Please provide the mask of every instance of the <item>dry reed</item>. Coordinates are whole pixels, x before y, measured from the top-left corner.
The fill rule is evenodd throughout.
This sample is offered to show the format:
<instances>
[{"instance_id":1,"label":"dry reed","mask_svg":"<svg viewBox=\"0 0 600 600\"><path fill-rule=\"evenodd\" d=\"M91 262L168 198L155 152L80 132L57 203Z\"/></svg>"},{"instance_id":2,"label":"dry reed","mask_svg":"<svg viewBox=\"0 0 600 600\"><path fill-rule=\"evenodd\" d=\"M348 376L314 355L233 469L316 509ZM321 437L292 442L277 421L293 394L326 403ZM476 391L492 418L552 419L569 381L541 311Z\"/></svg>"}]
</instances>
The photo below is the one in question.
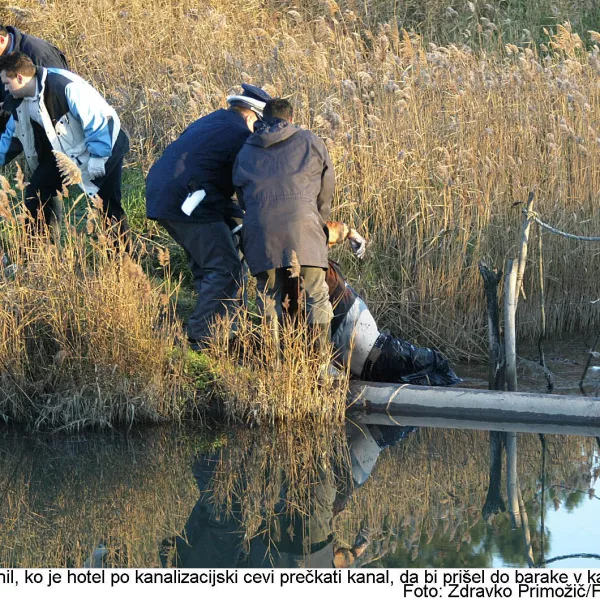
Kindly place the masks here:
<instances>
[{"instance_id":1,"label":"dry reed","mask_svg":"<svg viewBox=\"0 0 600 600\"><path fill-rule=\"evenodd\" d=\"M319 356L310 350L315 343L302 320L294 328L289 322L283 332L283 365L274 370L277 354L269 332L254 325L249 313L243 312L236 321L224 320L215 325L210 348L202 356L187 350L181 323L173 313L180 285L171 278L169 249L158 248L157 257L162 279L150 279L142 265L146 258L143 246L137 249L135 259L115 247L115 242L102 217L102 203L98 197L91 197L85 213L86 235L78 232L74 208L81 200L81 196L70 206L62 238L53 240L41 222L35 226L41 232L33 236L34 227L22 204L7 199L17 194L5 184L7 191L0 192L0 229L10 266L0 272L0 419L24 423L35 429L81 429L89 426L101 428L147 422L176 421L200 416L207 407L221 409L228 421L254 424L287 421L339 422L343 419L348 385L347 373L337 382L319 380L320 367L331 360L331 355ZM236 333L234 345L230 340L233 329Z\"/></svg>"},{"instance_id":2,"label":"dry reed","mask_svg":"<svg viewBox=\"0 0 600 600\"><path fill-rule=\"evenodd\" d=\"M156 282L150 280L137 260L117 251L94 207L88 208L89 237L78 233L69 216L61 240L51 241L49 232L38 222L39 235L33 233L34 228L21 203L6 207L5 201L2 205L4 219L0 226L3 244L11 265L0 272L0 419L25 423L36 429L77 429L87 426L108 427L142 421L180 420L202 405L193 384L185 374L190 360L182 350L180 322L171 318L169 306L178 289L167 279Z\"/></svg>"},{"instance_id":3,"label":"dry reed","mask_svg":"<svg viewBox=\"0 0 600 600\"><path fill-rule=\"evenodd\" d=\"M47 3L23 0L21 14L4 8L2 16L63 47L76 71L93 82L119 111L132 134L134 162L146 169L159 153L190 121L222 105L226 93L243 80L264 86L274 94L291 94L299 122L326 137L336 168L338 183L334 215L370 235L370 256L360 267L342 256L343 265L383 326L461 357L485 356L485 316L477 265L481 257L498 266L514 251L520 214L513 206L535 189L538 209L545 220L564 230L597 235L600 224L598 209L600 138L595 117L600 108L598 32L586 32L581 20L589 7L540 0L522 15L508 5L492 7L473 2L449 11L442 1L408 2L403 13L383 3L334 3L309 0L272 7L254 1L245 11L229 0L198 5L189 1L129 3L126 8L112 0L101 0L83 12L75 0ZM598 253L593 247L552 237L545 244L549 269L546 296L549 335L597 326L600 321L596 305L589 304L599 296L595 280L587 274L598 271ZM537 334L537 282L526 280L527 302L521 303L520 334L528 337ZM547 10L554 20L571 15L579 34L567 23L544 31L538 26ZM399 21L413 24L436 44L399 28Z\"/></svg>"},{"instance_id":4,"label":"dry reed","mask_svg":"<svg viewBox=\"0 0 600 600\"><path fill-rule=\"evenodd\" d=\"M301 316L296 324L285 319L282 329L280 349L277 347L266 323L256 324L256 319L245 309L233 318L225 318L215 324L207 354L214 365L215 387L222 400L221 407L225 417L229 422L267 425L287 421L321 423L341 422L344 418L348 388L348 373L343 372L338 380L322 380L322 367L333 361L332 353L321 355L313 350L315 343L314 334ZM235 338L230 334L235 330Z\"/></svg>"}]
</instances>

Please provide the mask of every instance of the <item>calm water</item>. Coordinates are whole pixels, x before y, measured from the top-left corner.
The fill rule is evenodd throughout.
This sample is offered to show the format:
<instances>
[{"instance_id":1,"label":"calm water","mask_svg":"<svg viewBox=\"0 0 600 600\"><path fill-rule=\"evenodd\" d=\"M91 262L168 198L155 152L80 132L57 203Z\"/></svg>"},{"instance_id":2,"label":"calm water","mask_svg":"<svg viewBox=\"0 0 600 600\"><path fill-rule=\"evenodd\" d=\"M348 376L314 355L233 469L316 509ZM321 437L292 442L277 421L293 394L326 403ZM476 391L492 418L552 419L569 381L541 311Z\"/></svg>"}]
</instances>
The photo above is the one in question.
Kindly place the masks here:
<instances>
[{"instance_id":1,"label":"calm water","mask_svg":"<svg viewBox=\"0 0 600 600\"><path fill-rule=\"evenodd\" d=\"M500 512L485 520L482 515L483 506L501 508L506 502L505 455L490 484L490 432L425 428L410 432L397 427L347 426L328 430L295 427L293 431L230 431L199 434L197 430L145 429L128 435L32 436L13 430L0 430L0 567L80 567L85 565L137 567L180 566L184 567L283 566L331 566L334 559L340 565L383 567L473 567L528 566L527 554L536 566L558 556L600 552L600 493L594 491L600 471L600 442L594 437L518 434L518 474L531 542L526 545L523 526L513 530L508 512ZM576 389L586 355L559 363L560 348L549 354L549 365L555 369L560 393ZM523 390L543 386L543 380L525 364L520 374ZM575 558L550 563L562 567L598 567L598 560ZM485 379L485 369L462 371L474 379Z\"/></svg>"},{"instance_id":2,"label":"calm water","mask_svg":"<svg viewBox=\"0 0 600 600\"><path fill-rule=\"evenodd\" d=\"M338 548L339 560L352 560L351 548L358 555L354 566L528 566L522 529L512 530L506 511L485 522L481 516L489 485L489 439L488 432L424 429L412 433L379 453L350 430L350 441L364 448L347 448L347 433L306 431L257 433L243 431L204 438L192 434L154 429L124 438L100 436L42 440L4 431L0 437L0 566L83 566L96 547L95 560L117 566L159 566L163 563L184 566L249 566L263 564L267 530L277 564L326 566ZM600 552L600 501L593 489L600 471L598 447L596 439L545 435L545 451L537 435L521 434L518 440L519 481L528 516L533 557L536 563L559 555ZM572 558L555 566L587 566L591 561ZM503 477L499 490L506 502L506 485ZM306 442L316 439L318 450Z\"/></svg>"}]
</instances>

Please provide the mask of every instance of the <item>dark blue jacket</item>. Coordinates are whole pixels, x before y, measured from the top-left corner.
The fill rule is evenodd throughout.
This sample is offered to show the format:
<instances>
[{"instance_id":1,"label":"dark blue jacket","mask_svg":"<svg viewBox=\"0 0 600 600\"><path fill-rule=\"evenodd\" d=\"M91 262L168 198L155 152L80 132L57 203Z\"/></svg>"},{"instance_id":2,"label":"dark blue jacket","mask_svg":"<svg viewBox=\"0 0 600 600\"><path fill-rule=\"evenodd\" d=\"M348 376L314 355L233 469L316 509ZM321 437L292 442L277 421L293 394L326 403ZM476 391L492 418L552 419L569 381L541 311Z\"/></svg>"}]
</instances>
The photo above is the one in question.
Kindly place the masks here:
<instances>
[{"instance_id":1,"label":"dark blue jacket","mask_svg":"<svg viewBox=\"0 0 600 600\"><path fill-rule=\"evenodd\" d=\"M237 154L251 133L243 117L235 111L222 109L209 114L188 126L181 136L167 147L162 155L149 171L146 181L146 208L148 218L175 221L206 223L219 221L228 216L236 215L238 211L232 199L234 192L232 181L232 169ZM189 217L181 210L181 206L187 195L198 189L205 189L206 197Z\"/></svg>"},{"instance_id":2,"label":"dark blue jacket","mask_svg":"<svg viewBox=\"0 0 600 600\"><path fill-rule=\"evenodd\" d=\"M9 51L16 52L21 52L27 55L33 61L34 65L49 68L56 68L69 70L68 64L64 54L57 47L46 41L36 37L24 33L12 26L7 26L6 29L13 37L13 44ZM7 94L3 85L0 85L0 102L3 102Z\"/></svg>"}]
</instances>

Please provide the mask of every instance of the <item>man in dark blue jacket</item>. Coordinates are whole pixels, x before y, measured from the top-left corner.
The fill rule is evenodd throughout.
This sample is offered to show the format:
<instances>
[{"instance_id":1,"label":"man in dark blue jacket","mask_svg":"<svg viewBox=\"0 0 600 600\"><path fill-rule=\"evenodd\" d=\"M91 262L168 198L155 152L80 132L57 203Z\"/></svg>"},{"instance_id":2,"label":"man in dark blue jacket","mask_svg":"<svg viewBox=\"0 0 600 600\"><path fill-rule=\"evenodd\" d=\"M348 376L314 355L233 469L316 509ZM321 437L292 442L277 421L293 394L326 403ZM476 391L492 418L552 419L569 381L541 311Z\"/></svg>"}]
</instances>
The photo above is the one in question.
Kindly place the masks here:
<instances>
[{"instance_id":1,"label":"man in dark blue jacket","mask_svg":"<svg viewBox=\"0 0 600 600\"><path fill-rule=\"evenodd\" d=\"M271 97L259 88L245 84L242 96L228 97L229 108L215 111L190 124L180 137L168 146L160 158L149 171L146 182L146 205L148 218L157 220L186 252L198 297L196 305L188 323L187 334L193 349L202 349L210 335L210 326L216 316L224 316L229 311L235 309L241 283L242 266L226 220L244 215L233 201L232 169L237 154L254 128L254 124L262 114L263 103Z\"/></svg>"},{"instance_id":2,"label":"man in dark blue jacket","mask_svg":"<svg viewBox=\"0 0 600 600\"><path fill-rule=\"evenodd\" d=\"M25 33L14 27L10 26L0 25L0 55L4 55L12 52L21 52L30 57L36 66L44 66L48 68L59 68L68 70L68 64L65 55L57 47L46 41L31 35Z\"/></svg>"},{"instance_id":3,"label":"man in dark blue jacket","mask_svg":"<svg viewBox=\"0 0 600 600\"><path fill-rule=\"evenodd\" d=\"M68 64L64 55L57 47L46 41L31 35L25 34L15 27L2 25L0 23L0 56L4 56L12 52L21 52L28 56L36 66L69 70ZM8 112L1 110L0 111L0 134L4 131L7 122L10 116ZM7 93L3 86L0 86L0 110L4 102Z\"/></svg>"}]
</instances>

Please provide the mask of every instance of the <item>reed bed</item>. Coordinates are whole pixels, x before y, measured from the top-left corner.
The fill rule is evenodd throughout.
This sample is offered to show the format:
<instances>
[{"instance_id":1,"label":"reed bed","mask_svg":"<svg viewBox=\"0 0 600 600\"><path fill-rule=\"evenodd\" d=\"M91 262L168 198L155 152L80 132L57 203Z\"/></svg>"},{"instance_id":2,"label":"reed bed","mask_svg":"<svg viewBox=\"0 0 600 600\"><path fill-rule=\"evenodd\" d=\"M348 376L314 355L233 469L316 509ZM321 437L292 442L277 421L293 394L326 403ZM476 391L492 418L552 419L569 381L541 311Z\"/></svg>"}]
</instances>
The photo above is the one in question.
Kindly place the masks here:
<instances>
[{"instance_id":1,"label":"reed bed","mask_svg":"<svg viewBox=\"0 0 600 600\"><path fill-rule=\"evenodd\" d=\"M348 388L348 373L341 373L340 380L319 380L321 368L332 360L331 353L322 356L313 351L314 342L301 314L298 323L287 322L282 334L282 364L275 369L277 353L268 329L244 309L234 318L216 323L210 347L200 355L187 349L187 341L176 309L181 280L173 279L169 249L146 245L139 239L131 245L134 251L131 256L102 220L99 201L81 196L70 199L66 187L61 196L68 208L64 227L45 229L42 223L32 224L18 196L25 186L19 170L15 191L5 177L1 179L0 205L3 266L0 273L0 419L27 424L31 429L70 430L196 419L201 422L207 410L221 413L229 423L272 424L283 421L342 422Z\"/></svg>"},{"instance_id":2,"label":"reed bed","mask_svg":"<svg viewBox=\"0 0 600 600\"><path fill-rule=\"evenodd\" d=\"M140 265L143 249L135 259L120 250L94 204L81 197L71 200L65 228L60 235L47 229L36 234L16 192L3 177L0 204L3 220L0 225L5 259L0 275L0 419L25 423L35 429L78 429L90 426L103 428L140 422L178 421L196 412L202 404L190 373L193 360L182 350L181 325L172 315L171 304L178 290L169 278L151 281ZM20 177L16 188L24 189ZM84 212L75 210L82 203Z\"/></svg>"},{"instance_id":3,"label":"reed bed","mask_svg":"<svg viewBox=\"0 0 600 600\"><path fill-rule=\"evenodd\" d=\"M344 418L348 392L349 376L348 371L340 371L340 378L323 377L323 368L333 362L333 350L321 355L314 351L315 339L302 313L297 322L285 319L281 333L281 343L278 349L266 323L250 311L243 309L235 317L222 319L214 327L210 344L206 352L213 366L215 394L222 400L218 406L228 423L243 423L253 425L272 425L286 421L320 423L341 423Z\"/></svg>"},{"instance_id":4,"label":"reed bed","mask_svg":"<svg viewBox=\"0 0 600 600\"><path fill-rule=\"evenodd\" d=\"M485 308L476 264L482 259L500 267L516 250L521 203L533 189L539 214L556 227L584 235L599 235L600 134L598 130L600 54L598 33L591 31L595 3L552 2L494 3L468 2L449 7L438 1L398 3L302 0L292 5L284 1L237 3L227 0L202 3L154 0L123 5L113 0L100 0L83 11L75 0L46 3L24 0L17 7L3 8L0 17L57 43L66 52L74 70L95 83L119 111L132 135L131 166L145 171L160 152L192 120L223 105L225 95L244 80L263 86L273 94L291 96L299 122L325 137L335 163L338 183L333 215L367 234L371 242L369 257L360 264L336 252L349 276L365 297L382 326L417 341L442 348L456 359L485 356ZM593 328L599 325L596 280L588 274L598 271L598 247L545 236L547 334L551 335ZM537 278L529 277L525 284L528 301L521 303L519 325L520 337L534 337L538 330Z\"/></svg>"}]
</instances>

